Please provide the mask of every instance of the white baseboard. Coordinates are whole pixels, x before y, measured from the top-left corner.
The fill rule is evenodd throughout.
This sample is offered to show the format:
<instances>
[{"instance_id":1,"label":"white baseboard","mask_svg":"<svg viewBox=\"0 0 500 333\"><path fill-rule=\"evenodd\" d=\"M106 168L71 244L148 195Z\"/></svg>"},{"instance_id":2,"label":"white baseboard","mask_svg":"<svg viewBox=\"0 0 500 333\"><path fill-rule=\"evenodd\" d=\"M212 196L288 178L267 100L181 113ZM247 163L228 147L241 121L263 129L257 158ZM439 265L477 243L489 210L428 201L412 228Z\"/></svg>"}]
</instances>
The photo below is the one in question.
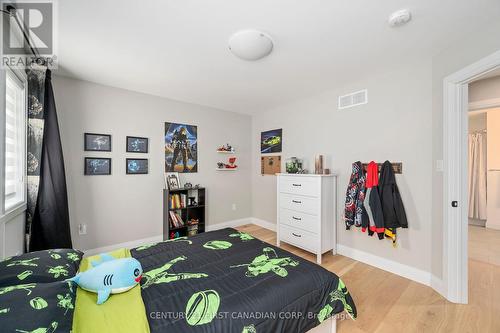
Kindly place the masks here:
<instances>
[{"instance_id":1,"label":"white baseboard","mask_svg":"<svg viewBox=\"0 0 500 333\"><path fill-rule=\"evenodd\" d=\"M109 252L121 248L132 248L147 244L159 242L163 239L162 235L152 237L125 242L111 245L97 248L84 250L85 256L90 256L102 253ZM229 227L236 227L247 224L253 223L253 218L242 218L244 219L239 219L206 226L206 231L210 231L217 230Z\"/></svg>"},{"instance_id":2,"label":"white baseboard","mask_svg":"<svg viewBox=\"0 0 500 333\"><path fill-rule=\"evenodd\" d=\"M261 227L272 231L276 231L276 224L271 222L256 218L252 218L250 223L254 224Z\"/></svg>"},{"instance_id":3,"label":"white baseboard","mask_svg":"<svg viewBox=\"0 0 500 333\"><path fill-rule=\"evenodd\" d=\"M378 268L428 286L431 286L431 273L419 269L387 259L360 250L354 249L337 243L337 253L346 256L350 258Z\"/></svg>"},{"instance_id":4,"label":"white baseboard","mask_svg":"<svg viewBox=\"0 0 500 333\"><path fill-rule=\"evenodd\" d=\"M84 250L84 256L86 257L98 254L112 251L117 249L124 248L128 248L128 249L140 246L146 244L154 243L162 241L163 238L161 234L157 236L149 237L150 238L139 239L127 242L115 244L98 248Z\"/></svg>"},{"instance_id":5,"label":"white baseboard","mask_svg":"<svg viewBox=\"0 0 500 333\"><path fill-rule=\"evenodd\" d=\"M210 231L223 229L228 227L233 228L252 223L253 218L248 217L250 218L245 218L234 220L228 221L206 226L206 231Z\"/></svg>"},{"instance_id":6,"label":"white baseboard","mask_svg":"<svg viewBox=\"0 0 500 333\"><path fill-rule=\"evenodd\" d=\"M500 224L493 223L489 223L488 220L485 225L485 227L489 229L500 230Z\"/></svg>"},{"instance_id":7,"label":"white baseboard","mask_svg":"<svg viewBox=\"0 0 500 333\"><path fill-rule=\"evenodd\" d=\"M445 288L444 281L440 278L434 275L431 275L431 287L441 295L445 298L447 298L447 293Z\"/></svg>"}]
</instances>

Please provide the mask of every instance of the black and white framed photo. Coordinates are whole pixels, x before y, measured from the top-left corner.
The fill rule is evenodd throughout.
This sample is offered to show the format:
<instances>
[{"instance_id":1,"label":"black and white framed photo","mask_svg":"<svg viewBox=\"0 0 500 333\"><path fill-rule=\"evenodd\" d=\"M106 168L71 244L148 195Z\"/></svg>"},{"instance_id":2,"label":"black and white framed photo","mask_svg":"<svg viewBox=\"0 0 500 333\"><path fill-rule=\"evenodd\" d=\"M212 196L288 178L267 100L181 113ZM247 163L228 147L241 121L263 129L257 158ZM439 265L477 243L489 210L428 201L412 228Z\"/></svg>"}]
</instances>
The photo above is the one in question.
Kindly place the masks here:
<instances>
[{"instance_id":1,"label":"black and white framed photo","mask_svg":"<svg viewBox=\"0 0 500 333\"><path fill-rule=\"evenodd\" d=\"M112 148L111 143L111 135L105 134L88 133L84 133L84 151L96 151L111 152Z\"/></svg>"},{"instance_id":2,"label":"black and white framed photo","mask_svg":"<svg viewBox=\"0 0 500 333\"><path fill-rule=\"evenodd\" d=\"M149 139L144 137L139 137L127 136L126 139L126 150L127 152L136 153L148 153L148 151Z\"/></svg>"},{"instance_id":3,"label":"black and white framed photo","mask_svg":"<svg viewBox=\"0 0 500 333\"><path fill-rule=\"evenodd\" d=\"M85 157L84 174L87 175L111 175L111 158Z\"/></svg>"},{"instance_id":4,"label":"black and white framed photo","mask_svg":"<svg viewBox=\"0 0 500 333\"><path fill-rule=\"evenodd\" d=\"M148 159L139 159L127 158L126 161L126 173L129 174L148 174Z\"/></svg>"},{"instance_id":5,"label":"black and white framed photo","mask_svg":"<svg viewBox=\"0 0 500 333\"><path fill-rule=\"evenodd\" d=\"M166 187L171 190L181 188L181 184L179 178L179 173L177 172L169 172L165 173L165 179Z\"/></svg>"}]
</instances>

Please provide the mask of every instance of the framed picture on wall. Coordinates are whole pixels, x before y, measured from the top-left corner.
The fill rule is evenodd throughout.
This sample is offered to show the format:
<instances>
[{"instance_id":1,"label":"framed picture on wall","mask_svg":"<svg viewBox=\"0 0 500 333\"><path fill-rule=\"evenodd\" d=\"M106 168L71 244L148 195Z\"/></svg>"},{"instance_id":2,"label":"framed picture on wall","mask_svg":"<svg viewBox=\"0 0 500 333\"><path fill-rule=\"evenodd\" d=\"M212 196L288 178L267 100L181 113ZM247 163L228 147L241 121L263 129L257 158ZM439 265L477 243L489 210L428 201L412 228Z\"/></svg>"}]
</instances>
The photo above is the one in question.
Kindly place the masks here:
<instances>
[{"instance_id":1,"label":"framed picture on wall","mask_svg":"<svg viewBox=\"0 0 500 333\"><path fill-rule=\"evenodd\" d=\"M126 173L129 174L148 174L148 159L137 159L127 158L126 161Z\"/></svg>"},{"instance_id":2,"label":"framed picture on wall","mask_svg":"<svg viewBox=\"0 0 500 333\"><path fill-rule=\"evenodd\" d=\"M181 185L178 172L169 172L165 173L165 179L166 187L171 190L181 188Z\"/></svg>"},{"instance_id":3,"label":"framed picture on wall","mask_svg":"<svg viewBox=\"0 0 500 333\"><path fill-rule=\"evenodd\" d=\"M166 122L165 125L164 148L165 152L165 172L193 173L198 172L197 146L198 148L197 133L197 126L184 124Z\"/></svg>"},{"instance_id":4,"label":"framed picture on wall","mask_svg":"<svg viewBox=\"0 0 500 333\"><path fill-rule=\"evenodd\" d=\"M277 129L261 132L261 154L272 153L278 153L282 152L282 129Z\"/></svg>"},{"instance_id":5,"label":"framed picture on wall","mask_svg":"<svg viewBox=\"0 0 500 333\"><path fill-rule=\"evenodd\" d=\"M126 139L126 152L137 153L148 153L148 151L149 139L144 137L139 137L127 136Z\"/></svg>"},{"instance_id":6,"label":"framed picture on wall","mask_svg":"<svg viewBox=\"0 0 500 333\"><path fill-rule=\"evenodd\" d=\"M84 166L84 174L87 175L111 175L111 158L103 158L89 157L85 157Z\"/></svg>"},{"instance_id":7,"label":"framed picture on wall","mask_svg":"<svg viewBox=\"0 0 500 333\"><path fill-rule=\"evenodd\" d=\"M84 151L98 151L111 152L112 148L111 141L111 135L107 134L84 133Z\"/></svg>"}]
</instances>

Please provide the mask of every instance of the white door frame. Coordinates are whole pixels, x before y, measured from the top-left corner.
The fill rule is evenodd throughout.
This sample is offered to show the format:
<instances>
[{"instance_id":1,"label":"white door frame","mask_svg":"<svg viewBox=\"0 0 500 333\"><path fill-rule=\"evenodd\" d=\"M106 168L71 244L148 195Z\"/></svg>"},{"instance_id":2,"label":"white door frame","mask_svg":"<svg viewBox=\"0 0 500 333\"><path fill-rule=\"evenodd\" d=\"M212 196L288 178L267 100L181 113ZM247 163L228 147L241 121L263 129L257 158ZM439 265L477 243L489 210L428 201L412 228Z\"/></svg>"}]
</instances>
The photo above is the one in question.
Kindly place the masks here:
<instances>
[{"instance_id":1,"label":"white door frame","mask_svg":"<svg viewBox=\"0 0 500 333\"><path fill-rule=\"evenodd\" d=\"M443 126L444 198L443 212L444 216L443 239L443 282L447 299L453 302L466 304L468 300L468 189L467 179L468 147L467 141L468 125L468 84L479 77L500 67L500 50L489 56L445 78L443 89L444 99ZM458 207L452 207L452 201L458 201Z\"/></svg>"}]
</instances>

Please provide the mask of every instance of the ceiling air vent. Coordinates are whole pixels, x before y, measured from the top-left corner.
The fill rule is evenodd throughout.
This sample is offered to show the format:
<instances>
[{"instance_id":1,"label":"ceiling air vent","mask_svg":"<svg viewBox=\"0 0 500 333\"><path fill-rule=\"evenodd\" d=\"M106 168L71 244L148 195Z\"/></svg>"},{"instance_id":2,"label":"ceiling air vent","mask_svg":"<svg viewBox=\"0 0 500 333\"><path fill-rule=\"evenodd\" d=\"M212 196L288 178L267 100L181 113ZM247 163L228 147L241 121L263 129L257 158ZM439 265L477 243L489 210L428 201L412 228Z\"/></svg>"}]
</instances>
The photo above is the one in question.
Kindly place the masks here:
<instances>
[{"instance_id":1,"label":"ceiling air vent","mask_svg":"<svg viewBox=\"0 0 500 333\"><path fill-rule=\"evenodd\" d=\"M367 90L363 90L355 92L354 92L350 94L339 96L338 103L338 109L344 109L352 107L361 105L366 104L368 103Z\"/></svg>"}]
</instances>

